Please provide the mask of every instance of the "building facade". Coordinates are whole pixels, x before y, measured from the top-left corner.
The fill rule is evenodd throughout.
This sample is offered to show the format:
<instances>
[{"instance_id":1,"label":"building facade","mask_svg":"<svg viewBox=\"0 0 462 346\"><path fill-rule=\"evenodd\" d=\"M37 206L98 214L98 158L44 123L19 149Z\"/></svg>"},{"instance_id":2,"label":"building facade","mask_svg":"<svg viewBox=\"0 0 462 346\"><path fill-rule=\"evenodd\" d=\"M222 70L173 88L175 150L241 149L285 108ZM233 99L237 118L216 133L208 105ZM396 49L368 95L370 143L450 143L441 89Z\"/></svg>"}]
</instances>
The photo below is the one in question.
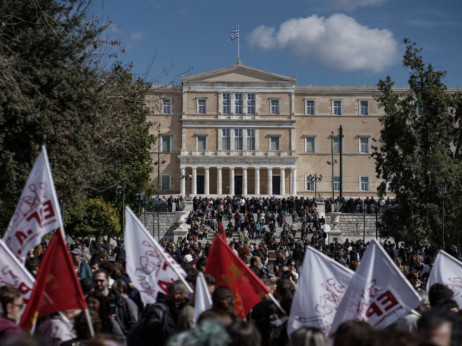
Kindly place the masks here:
<instances>
[{"instance_id":1,"label":"building facade","mask_svg":"<svg viewBox=\"0 0 462 346\"><path fill-rule=\"evenodd\" d=\"M380 118L384 113L375 100L378 90L374 87L328 87L298 86L295 79L247 67L238 60L235 65L218 70L183 78L180 86L161 86L152 88L147 98L153 134L160 138L153 150L154 172L152 179L162 195L294 195L311 197L318 196L326 198L339 193L341 180L343 197L365 197L377 194L377 186L382 182L375 176L375 162L370 156L374 142L380 138ZM340 145L342 149L342 173L340 176ZM343 140L339 136L340 125L343 130Z\"/></svg>"}]
</instances>

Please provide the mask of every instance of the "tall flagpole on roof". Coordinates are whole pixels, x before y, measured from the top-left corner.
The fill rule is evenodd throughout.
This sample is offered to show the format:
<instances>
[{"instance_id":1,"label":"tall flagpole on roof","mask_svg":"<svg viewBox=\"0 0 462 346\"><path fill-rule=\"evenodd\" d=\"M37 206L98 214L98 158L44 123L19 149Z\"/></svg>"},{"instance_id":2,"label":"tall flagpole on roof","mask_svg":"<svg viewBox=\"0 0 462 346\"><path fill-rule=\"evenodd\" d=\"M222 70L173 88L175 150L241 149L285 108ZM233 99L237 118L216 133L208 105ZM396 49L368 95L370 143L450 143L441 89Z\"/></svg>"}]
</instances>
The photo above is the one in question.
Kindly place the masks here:
<instances>
[{"instance_id":1,"label":"tall flagpole on roof","mask_svg":"<svg viewBox=\"0 0 462 346\"><path fill-rule=\"evenodd\" d=\"M238 24L238 38L237 36L238 40L238 60L240 60L240 36L239 29L240 31L239 26Z\"/></svg>"}]
</instances>

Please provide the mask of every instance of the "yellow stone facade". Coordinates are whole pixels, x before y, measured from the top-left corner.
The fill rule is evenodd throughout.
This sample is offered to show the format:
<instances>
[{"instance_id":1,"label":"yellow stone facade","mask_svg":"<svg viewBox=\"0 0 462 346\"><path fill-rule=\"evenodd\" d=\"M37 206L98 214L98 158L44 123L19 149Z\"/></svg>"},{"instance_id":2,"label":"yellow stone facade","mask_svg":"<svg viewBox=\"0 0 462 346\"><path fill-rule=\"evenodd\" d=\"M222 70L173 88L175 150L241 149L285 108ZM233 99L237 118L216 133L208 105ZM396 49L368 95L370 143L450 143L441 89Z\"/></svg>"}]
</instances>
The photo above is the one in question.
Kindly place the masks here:
<instances>
[{"instance_id":1,"label":"yellow stone facade","mask_svg":"<svg viewBox=\"0 0 462 346\"><path fill-rule=\"evenodd\" d=\"M381 127L379 119L384 113L375 100L378 90L373 87L307 87L297 86L295 77L286 77L248 67L237 61L235 65L215 71L183 78L181 86L160 86L152 88L147 98L147 104L150 110L148 120L153 124L152 133L161 138L152 149L153 160L156 164L152 178L153 184L159 186L161 195L289 195L330 197L339 195L339 148L338 129L343 126L343 174L342 189L344 198L376 195L377 186L381 181L376 178L374 161L370 156L375 139L379 140ZM334 175L332 171L332 156L334 160ZM321 176L318 182L312 178Z\"/></svg>"}]
</instances>

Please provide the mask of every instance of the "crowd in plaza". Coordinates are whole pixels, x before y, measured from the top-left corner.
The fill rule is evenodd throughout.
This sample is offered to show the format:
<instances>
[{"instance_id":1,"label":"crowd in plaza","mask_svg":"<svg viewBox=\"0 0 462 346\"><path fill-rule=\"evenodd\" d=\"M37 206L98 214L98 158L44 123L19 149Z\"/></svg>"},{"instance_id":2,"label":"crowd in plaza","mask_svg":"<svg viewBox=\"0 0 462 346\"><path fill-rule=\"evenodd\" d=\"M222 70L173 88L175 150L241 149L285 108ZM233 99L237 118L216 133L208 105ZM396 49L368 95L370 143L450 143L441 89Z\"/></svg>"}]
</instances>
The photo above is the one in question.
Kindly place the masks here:
<instances>
[{"instance_id":1,"label":"crowd in plaza","mask_svg":"<svg viewBox=\"0 0 462 346\"><path fill-rule=\"evenodd\" d=\"M24 334L15 321L19 318L22 301L20 290L7 286L0 287L0 299L3 312L0 322L0 345L7 345L263 345L328 345L327 338L320 329L313 327L302 327L289 336L287 332L287 320L300 275L306 247L311 246L348 268L356 270L368 245L361 240L327 243L322 225L327 221L318 214L316 200L303 198L250 198L229 197L225 198L193 198L193 208L186 221L189 228L187 238L176 241L164 238L159 242L183 268L187 272L186 281L193 288L199 272L204 272L213 236L220 231L219 224L223 223L229 246L265 284L283 309L278 308L268 295L255 306L244 321L239 319L232 290L227 286L216 286L214 278L209 275L204 275L213 301L212 308L202 313L195 326L194 321L194 296L180 280L171 283L166 294L159 293L156 304L144 305L137 290L124 269L126 256L123 239L112 245L102 237L92 241L86 239L69 245L69 249L90 313L96 337L91 337L86 318L80 311L64 311L39 319L34 337ZM453 291L445 285L436 284L426 293L426 283L438 250L428 245L411 246L384 241L382 246L422 298L422 304L387 329L376 329L362 321L344 322L331 337L334 345L462 345L462 321ZM48 244L43 242L28 253L26 268L35 276ZM367 199L367 201L343 201L345 211L357 212L359 204L363 207L393 205L394 201ZM460 255L454 246L447 249L455 258Z\"/></svg>"}]
</instances>

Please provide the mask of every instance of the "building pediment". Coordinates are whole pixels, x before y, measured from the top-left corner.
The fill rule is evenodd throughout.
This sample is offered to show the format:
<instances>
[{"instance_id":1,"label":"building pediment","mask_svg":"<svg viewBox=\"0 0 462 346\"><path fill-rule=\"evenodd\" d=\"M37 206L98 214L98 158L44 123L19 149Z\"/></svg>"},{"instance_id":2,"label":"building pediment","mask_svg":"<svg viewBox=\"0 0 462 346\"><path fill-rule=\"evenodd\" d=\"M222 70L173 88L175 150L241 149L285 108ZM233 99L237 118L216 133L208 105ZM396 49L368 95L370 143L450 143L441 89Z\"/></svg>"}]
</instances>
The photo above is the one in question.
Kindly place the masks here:
<instances>
[{"instance_id":1,"label":"building pediment","mask_svg":"<svg viewBox=\"0 0 462 346\"><path fill-rule=\"evenodd\" d=\"M238 60L235 65L221 69L200 74L188 77L183 77L182 82L183 84L208 83L256 83L260 84L265 83L283 83L292 86L296 86L296 78L292 76L292 78L256 69L244 65Z\"/></svg>"}]
</instances>

